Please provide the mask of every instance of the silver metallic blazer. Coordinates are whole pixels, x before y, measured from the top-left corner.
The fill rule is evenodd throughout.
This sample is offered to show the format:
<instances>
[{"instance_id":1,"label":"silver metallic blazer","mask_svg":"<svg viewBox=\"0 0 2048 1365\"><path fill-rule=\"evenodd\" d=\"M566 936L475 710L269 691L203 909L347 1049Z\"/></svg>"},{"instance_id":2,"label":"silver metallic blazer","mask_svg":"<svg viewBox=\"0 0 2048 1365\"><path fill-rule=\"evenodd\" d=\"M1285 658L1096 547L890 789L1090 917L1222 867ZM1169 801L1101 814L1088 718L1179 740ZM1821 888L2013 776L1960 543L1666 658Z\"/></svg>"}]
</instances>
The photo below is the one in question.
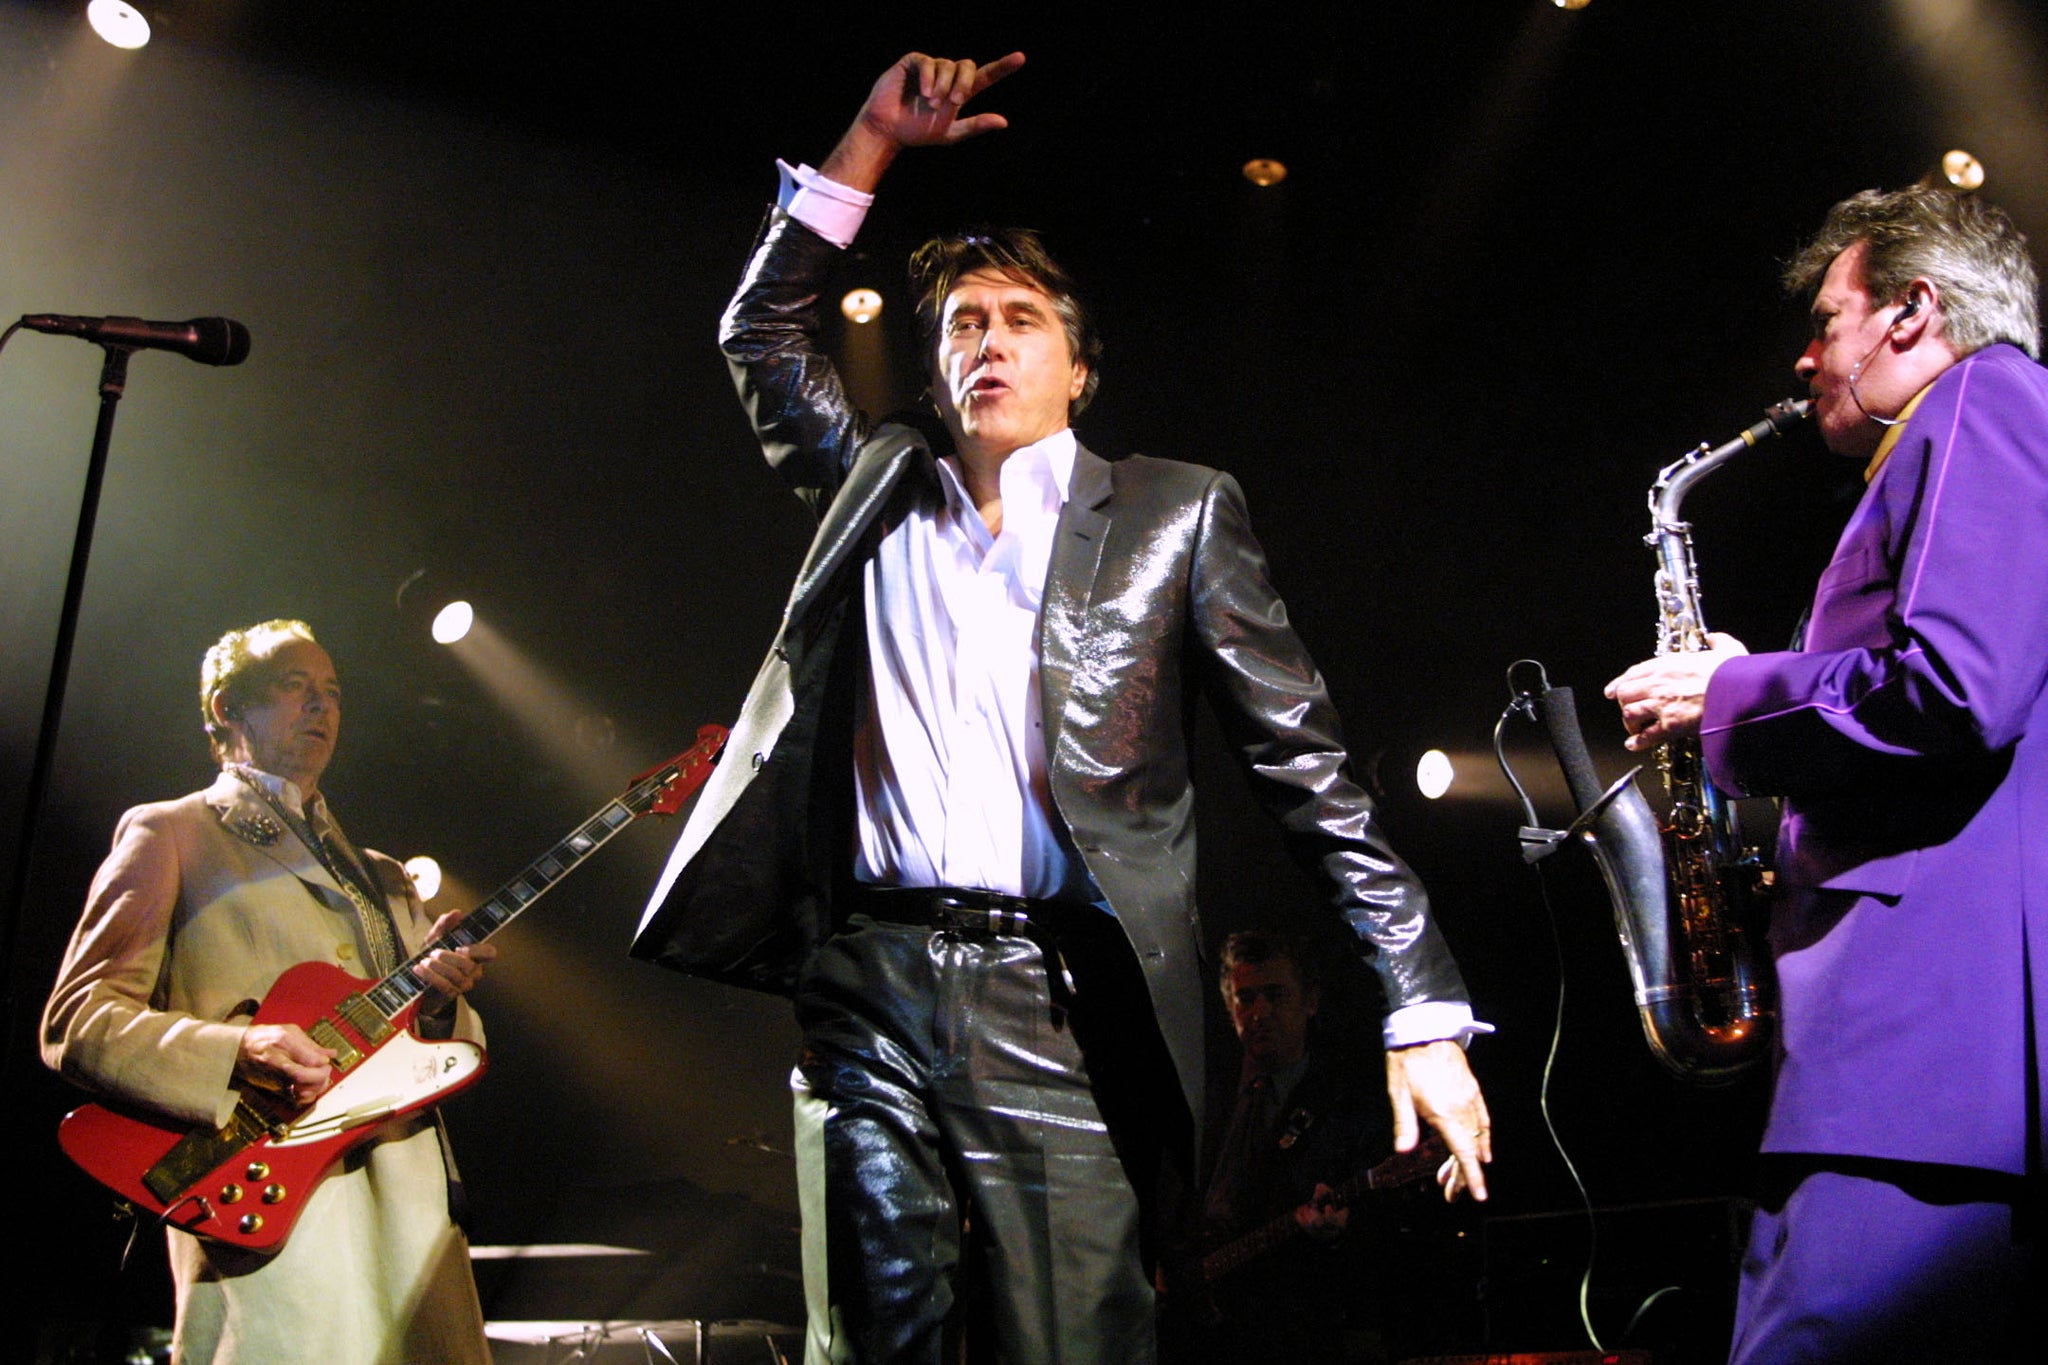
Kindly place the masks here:
<instances>
[{"instance_id":1,"label":"silver metallic blazer","mask_svg":"<svg viewBox=\"0 0 2048 1365\"><path fill-rule=\"evenodd\" d=\"M1386 844L1367 794L1352 780L1336 711L1272 584L1235 480L1215 469L1137 456L1112 464L1081 448L1050 561L1039 632L1045 747L1060 825L1136 952L1192 1114L1201 1114L1204 972L1195 895L1195 819L1186 737L1195 688L1205 690L1295 857L1318 873L1392 1007L1467 999L1458 970L1429 915L1425 890ZM787 994L806 958L833 931L833 888L851 876L854 701L867 687L859 567L903 509L942 497L928 437L905 424L869 428L816 343L818 294L839 250L778 210L770 214L722 328L722 344L768 460L820 519L775 640L750 690L723 760L694 808L644 917L631 952L690 974Z\"/></svg>"}]
</instances>

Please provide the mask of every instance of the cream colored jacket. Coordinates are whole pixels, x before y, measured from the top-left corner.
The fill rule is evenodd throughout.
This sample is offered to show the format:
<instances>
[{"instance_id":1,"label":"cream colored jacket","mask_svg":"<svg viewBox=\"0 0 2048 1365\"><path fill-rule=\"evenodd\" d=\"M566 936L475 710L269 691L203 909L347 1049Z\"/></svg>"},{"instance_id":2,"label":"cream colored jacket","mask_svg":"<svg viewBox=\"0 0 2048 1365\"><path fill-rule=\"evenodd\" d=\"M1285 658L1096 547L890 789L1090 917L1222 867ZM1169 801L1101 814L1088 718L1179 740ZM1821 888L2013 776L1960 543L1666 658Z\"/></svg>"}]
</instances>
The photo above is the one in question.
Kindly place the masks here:
<instances>
[{"instance_id":1,"label":"cream colored jacket","mask_svg":"<svg viewBox=\"0 0 2048 1365\"><path fill-rule=\"evenodd\" d=\"M44 1014L41 1046L47 1064L99 1096L145 1106L181 1123L218 1125L234 1107L230 1082L240 1039L262 997L282 972L303 961L324 961L358 976L373 976L354 905L306 845L277 821L261 797L229 772L203 792L130 809L118 825L111 853L99 869ZM275 1255L259 1255L169 1232L179 1315L174 1360L195 1362L460 1362L489 1360L464 1238L448 1217L447 1186L452 1173L434 1119L418 1115L394 1122L374 1141L354 1149L314 1195L292 1236ZM431 921L397 862L365 849L408 955L423 945ZM466 1002L459 1002L453 1034L482 1042L481 1027Z\"/></svg>"}]
</instances>

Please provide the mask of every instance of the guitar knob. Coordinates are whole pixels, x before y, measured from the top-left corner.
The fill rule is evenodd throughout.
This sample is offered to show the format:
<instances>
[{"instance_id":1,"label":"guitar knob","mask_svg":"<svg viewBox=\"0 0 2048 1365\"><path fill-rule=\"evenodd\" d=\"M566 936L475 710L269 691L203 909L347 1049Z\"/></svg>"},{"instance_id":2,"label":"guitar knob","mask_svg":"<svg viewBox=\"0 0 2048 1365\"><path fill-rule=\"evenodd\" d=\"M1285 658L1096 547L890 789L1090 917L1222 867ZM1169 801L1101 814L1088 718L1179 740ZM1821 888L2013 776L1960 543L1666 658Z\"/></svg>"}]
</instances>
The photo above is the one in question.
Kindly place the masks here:
<instances>
[{"instance_id":1,"label":"guitar knob","mask_svg":"<svg viewBox=\"0 0 2048 1365\"><path fill-rule=\"evenodd\" d=\"M253 1182L257 1182L265 1180L269 1177L271 1169L266 1162L257 1161L249 1163L246 1173L248 1179Z\"/></svg>"},{"instance_id":2,"label":"guitar knob","mask_svg":"<svg viewBox=\"0 0 2048 1365\"><path fill-rule=\"evenodd\" d=\"M237 1225L240 1232L246 1235L253 1234L262 1229L265 1220L260 1214L252 1212L242 1216Z\"/></svg>"},{"instance_id":3,"label":"guitar knob","mask_svg":"<svg viewBox=\"0 0 2048 1365\"><path fill-rule=\"evenodd\" d=\"M245 1191L240 1184L230 1183L222 1187L220 1194L221 1203L230 1204L238 1203L244 1196Z\"/></svg>"},{"instance_id":4,"label":"guitar knob","mask_svg":"<svg viewBox=\"0 0 2048 1365\"><path fill-rule=\"evenodd\" d=\"M274 1205L283 1201L287 1196L287 1189L281 1184L273 1183L265 1186L261 1197L265 1203Z\"/></svg>"}]
</instances>

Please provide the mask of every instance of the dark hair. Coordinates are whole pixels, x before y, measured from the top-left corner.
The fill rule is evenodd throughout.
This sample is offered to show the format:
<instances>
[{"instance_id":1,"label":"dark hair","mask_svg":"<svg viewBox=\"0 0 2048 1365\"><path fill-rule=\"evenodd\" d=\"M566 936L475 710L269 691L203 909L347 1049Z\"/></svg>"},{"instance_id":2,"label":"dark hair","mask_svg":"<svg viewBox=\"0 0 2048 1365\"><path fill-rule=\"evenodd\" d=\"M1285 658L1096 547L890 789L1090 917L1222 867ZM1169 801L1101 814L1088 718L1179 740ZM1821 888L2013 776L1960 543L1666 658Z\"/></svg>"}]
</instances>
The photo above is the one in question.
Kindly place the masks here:
<instances>
[{"instance_id":1,"label":"dark hair","mask_svg":"<svg viewBox=\"0 0 2048 1365\"><path fill-rule=\"evenodd\" d=\"M1292 965L1297 983L1306 994L1320 985L1320 974L1314 957L1303 940L1293 935L1262 931L1241 931L1230 935L1223 944L1219 961L1219 985L1224 994L1226 1004L1230 1002L1230 974L1239 965L1263 965L1279 959Z\"/></svg>"},{"instance_id":2,"label":"dark hair","mask_svg":"<svg viewBox=\"0 0 2048 1365\"><path fill-rule=\"evenodd\" d=\"M928 352L936 345L938 328L946 300L963 277L976 271L988 271L1046 294L1063 326L1073 359L1087 367L1082 393L1069 404L1069 417L1084 411L1098 388L1103 347L1070 276L1050 255L1036 231L1024 228L979 228L932 238L911 255L908 271L920 336Z\"/></svg>"},{"instance_id":3,"label":"dark hair","mask_svg":"<svg viewBox=\"0 0 2048 1365\"><path fill-rule=\"evenodd\" d=\"M2039 358L2037 279L2024 237L2003 211L1972 196L1919 184L1890 192L1867 190L1835 204L1818 233L1787 264L1782 279L1789 293L1812 297L1835 258L1860 243L1868 248L1861 262L1862 286L1876 305L1903 302L1913 279L1924 277L1937 285L1945 338L1959 356L2006 341Z\"/></svg>"}]
</instances>

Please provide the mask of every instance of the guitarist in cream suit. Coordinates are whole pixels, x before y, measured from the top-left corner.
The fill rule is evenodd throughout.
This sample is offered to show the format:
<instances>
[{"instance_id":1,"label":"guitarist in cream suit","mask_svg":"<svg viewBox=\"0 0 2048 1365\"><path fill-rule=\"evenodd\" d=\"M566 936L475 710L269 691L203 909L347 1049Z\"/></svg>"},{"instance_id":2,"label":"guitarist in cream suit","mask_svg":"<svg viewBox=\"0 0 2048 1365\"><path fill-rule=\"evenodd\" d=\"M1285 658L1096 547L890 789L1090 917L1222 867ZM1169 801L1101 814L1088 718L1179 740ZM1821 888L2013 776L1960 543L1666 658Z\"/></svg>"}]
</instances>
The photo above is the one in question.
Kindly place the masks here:
<instances>
[{"instance_id":1,"label":"guitarist in cream suit","mask_svg":"<svg viewBox=\"0 0 2048 1365\"><path fill-rule=\"evenodd\" d=\"M100 1097L198 1128L224 1123L242 1086L268 1089L307 1103L331 1084L330 1053L293 1024L251 1025L256 1008L280 973L304 961L327 961L360 978L386 974L456 919L431 925L405 871L389 857L350 845L318 790L339 734L340 688L332 662L302 622L274 621L223 636L202 664L201 705L221 774L205 791L128 810L94 882L44 1015L42 1050L47 1064ZM386 1362L480 1362L489 1358L464 1238L449 1214L452 1169L436 1120L426 1112L400 1119L349 1154L313 1194L289 1241L268 1255L167 1232L177 1303L174 1361L382 1365ZM481 1027L463 999L496 950L482 945L432 955L422 967L421 1033L481 1041Z\"/></svg>"}]
</instances>

